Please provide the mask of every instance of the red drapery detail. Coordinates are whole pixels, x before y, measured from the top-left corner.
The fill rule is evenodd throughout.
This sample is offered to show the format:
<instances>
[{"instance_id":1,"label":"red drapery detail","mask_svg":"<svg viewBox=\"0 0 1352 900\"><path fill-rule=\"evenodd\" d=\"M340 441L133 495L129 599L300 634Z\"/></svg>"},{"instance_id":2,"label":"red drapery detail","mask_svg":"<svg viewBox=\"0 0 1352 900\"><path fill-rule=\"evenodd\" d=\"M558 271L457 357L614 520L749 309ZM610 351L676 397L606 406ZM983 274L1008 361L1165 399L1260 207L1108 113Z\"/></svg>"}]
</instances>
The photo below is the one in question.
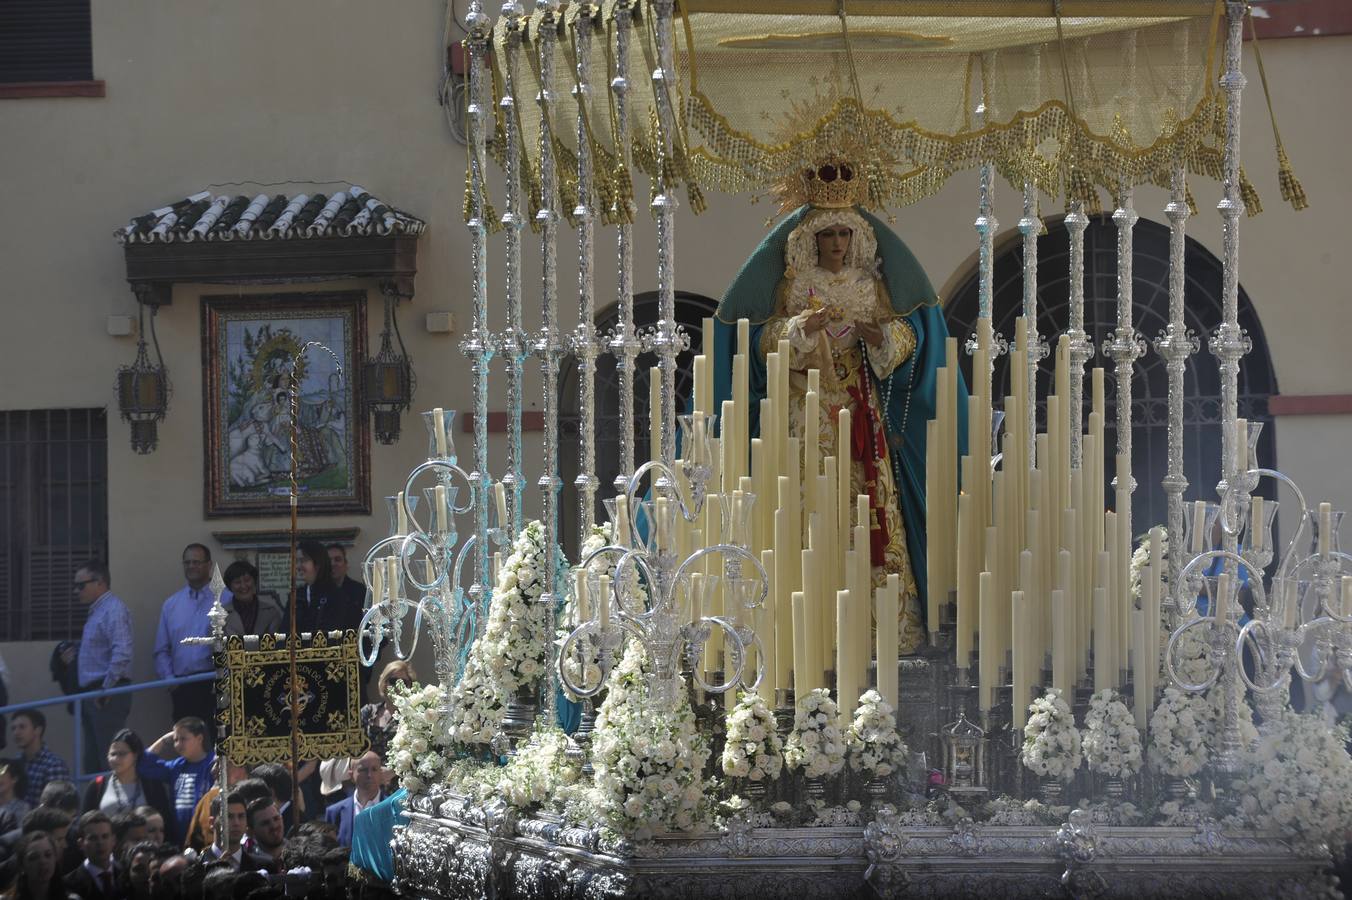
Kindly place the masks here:
<instances>
[{"instance_id":1,"label":"red drapery detail","mask_svg":"<svg viewBox=\"0 0 1352 900\"><path fill-rule=\"evenodd\" d=\"M872 389L867 361L860 366L859 386L849 388L848 393L858 409L852 418L851 433L851 455L864 471L870 510L870 549L871 563L875 568L885 564L885 549L890 539L878 486L879 463L887 463L887 444L883 426L870 401Z\"/></svg>"}]
</instances>

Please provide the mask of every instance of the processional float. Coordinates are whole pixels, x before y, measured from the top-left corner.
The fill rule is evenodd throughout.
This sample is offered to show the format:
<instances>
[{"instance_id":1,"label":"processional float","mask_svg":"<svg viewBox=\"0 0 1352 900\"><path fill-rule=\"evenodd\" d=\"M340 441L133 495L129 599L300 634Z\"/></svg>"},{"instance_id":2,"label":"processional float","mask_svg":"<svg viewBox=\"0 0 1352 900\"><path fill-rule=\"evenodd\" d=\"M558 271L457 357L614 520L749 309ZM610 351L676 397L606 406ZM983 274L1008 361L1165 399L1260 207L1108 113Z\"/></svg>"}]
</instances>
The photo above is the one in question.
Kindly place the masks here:
<instances>
[{"instance_id":1,"label":"processional float","mask_svg":"<svg viewBox=\"0 0 1352 900\"><path fill-rule=\"evenodd\" d=\"M469 135L465 203L474 322L461 347L473 366L474 457L466 472L451 445L452 411L428 412L429 454L391 501L391 530L364 565L373 596L362 628L409 654L407 615L434 640L443 720L431 768L404 760L417 785L409 825L395 834L399 889L415 896L702 896L715 887L728 896L944 893L958 884L1038 896L1050 890L1261 895L1323 886L1328 849L1310 821L1275 822L1235 801L1258 741L1277 747L1303 726L1286 708L1290 670L1314 680L1352 664L1352 560L1336 546L1337 511L1297 498L1296 535L1277 553L1274 502L1254 493L1264 477L1296 486L1255 457L1260 424L1239 418L1238 368L1251 343L1238 322L1239 218L1258 201L1239 164L1243 3L984 3L955 15L951 4L731 6L708 0L559 5L545 0L530 14L510 1L494 23L475 2L467 19ZM900 206L937 192L954 172L976 168L979 312L973 334L944 342L926 434L925 503L926 648L899 660L895 628L900 583L869 571L867 496L850 496L849 448L822 459L813 440L789 432L787 347L768 351L767 397L754 407L746 387L753 349L745 320L734 326L729 398L714 395L713 323L705 323L688 414L677 416L677 356L692 345L675 317L677 191L699 212L706 188L764 191L848 146L868 206ZM1186 365L1201 343L1186 325L1184 253L1192 174L1221 182L1223 314L1208 346L1221 372L1221 483L1185 503L1183 416ZM1152 343L1168 367L1167 522L1133 547L1131 369ZM1132 258L1136 187L1169 190L1169 324L1148 342L1133 319ZM1118 258L1117 324L1099 347L1084 328L1084 236L1104 190L1113 199ZM1012 336L992 327L997 176L1022 192L1023 313ZM1060 336L1038 333L1038 246L1042 197L1064 198L1070 243L1069 322ZM576 519L584 549L571 566L559 552L558 378L565 360L577 364L580 414ZM596 393L596 359L614 356L619 390L619 473L597 529ZM526 527L522 426L524 366L541 365L544 439L538 526ZM636 186L647 180L659 321L641 332L634 320ZM488 454L488 395L499 358L509 406L505 468L494 476ZM1207 722L1198 761L1169 759L1164 713L1185 708ZM560 219L577 232L577 325L560 324ZM636 358L653 353L649 462L636 459ZM523 316L525 227L539 238L541 327L530 333ZM614 258L618 325L608 334L595 329L596 275L603 257ZM502 331L491 328L489 271L500 231ZM1108 481L1106 380L1115 382L1116 446ZM495 683L489 645L529 664ZM786 742L795 773L749 780L740 765L766 775ZM1331 784L1352 769L1342 746L1319 764ZM994 359L1009 353L1011 395L994 396ZM580 728L555 738L563 703L580 705ZM894 708L913 753L893 756ZM490 159L501 165L501 214L492 206ZM1281 152L1283 195L1304 202ZM1039 398L1037 371L1051 355L1051 391ZM970 395L959 371L959 338L971 360ZM456 517L473 514L473 532L461 543ZM739 757L731 733L754 735ZM726 782L704 770L712 750ZM1264 729L1252 731L1251 694ZM637 52L649 77L632 76Z\"/></svg>"}]
</instances>

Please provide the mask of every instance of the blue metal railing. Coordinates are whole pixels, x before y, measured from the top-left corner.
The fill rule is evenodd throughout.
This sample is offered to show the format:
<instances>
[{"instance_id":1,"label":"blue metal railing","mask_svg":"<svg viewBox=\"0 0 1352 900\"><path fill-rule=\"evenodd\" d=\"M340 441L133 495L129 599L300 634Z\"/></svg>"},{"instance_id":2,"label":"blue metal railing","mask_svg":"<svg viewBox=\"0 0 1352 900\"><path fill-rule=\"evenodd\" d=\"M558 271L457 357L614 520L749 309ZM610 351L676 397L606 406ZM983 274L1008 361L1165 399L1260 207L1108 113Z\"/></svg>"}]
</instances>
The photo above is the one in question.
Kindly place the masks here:
<instances>
[{"instance_id":1,"label":"blue metal railing","mask_svg":"<svg viewBox=\"0 0 1352 900\"><path fill-rule=\"evenodd\" d=\"M101 698L156 689L166 689L192 683L214 680L216 676L214 670L186 676L118 686L111 688L68 694L62 694L44 699L0 707L0 714L6 715L21 711L74 703L74 733L73 780L77 783L105 774L106 770L100 772L82 773L84 733L82 706L84 702L97 700Z\"/></svg>"}]
</instances>

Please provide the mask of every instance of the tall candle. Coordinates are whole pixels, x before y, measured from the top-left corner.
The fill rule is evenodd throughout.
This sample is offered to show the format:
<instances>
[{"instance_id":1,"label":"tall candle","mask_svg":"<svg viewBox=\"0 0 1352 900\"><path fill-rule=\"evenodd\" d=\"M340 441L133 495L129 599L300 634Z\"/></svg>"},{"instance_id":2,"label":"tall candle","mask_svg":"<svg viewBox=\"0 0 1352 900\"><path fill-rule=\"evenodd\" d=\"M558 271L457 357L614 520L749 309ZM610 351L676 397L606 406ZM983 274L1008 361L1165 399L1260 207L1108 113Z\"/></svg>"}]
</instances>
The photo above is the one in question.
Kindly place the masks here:
<instances>
[{"instance_id":1,"label":"tall candle","mask_svg":"<svg viewBox=\"0 0 1352 900\"><path fill-rule=\"evenodd\" d=\"M838 485L836 489L836 496L839 507L836 513L836 532L842 535L847 533L849 526L849 506L854 495L851 489L852 480L851 413L848 407L842 407L839 413L837 437L838 442L837 453L837 465Z\"/></svg>"},{"instance_id":2,"label":"tall candle","mask_svg":"<svg viewBox=\"0 0 1352 900\"><path fill-rule=\"evenodd\" d=\"M758 631L766 664L764 677L770 691L788 686L782 683L779 671L782 661L778 655L777 632L779 618L776 603L776 584L775 551L767 548L760 553L762 567L767 575L768 591L761 610L761 626ZM766 702L773 706L774 696L770 692Z\"/></svg>"},{"instance_id":3,"label":"tall candle","mask_svg":"<svg viewBox=\"0 0 1352 900\"><path fill-rule=\"evenodd\" d=\"M1340 615L1346 617L1352 614L1352 576L1344 575L1341 579L1341 590Z\"/></svg>"},{"instance_id":4,"label":"tall candle","mask_svg":"<svg viewBox=\"0 0 1352 900\"><path fill-rule=\"evenodd\" d=\"M847 589L836 591L836 601L837 633L840 638L836 646L836 670L837 698L841 720L846 721L852 719L859 694L859 687L855 679L854 666L857 661L853 656L853 645L845 639L852 632L851 611L851 592Z\"/></svg>"},{"instance_id":5,"label":"tall candle","mask_svg":"<svg viewBox=\"0 0 1352 900\"><path fill-rule=\"evenodd\" d=\"M1107 659L1109 643L1107 624L1109 618L1107 604L1107 591L1101 586L1095 586L1093 590L1094 627L1093 634L1094 662L1094 690L1097 692L1114 685L1115 675L1110 677L1108 673L1109 663Z\"/></svg>"},{"instance_id":6,"label":"tall candle","mask_svg":"<svg viewBox=\"0 0 1352 900\"><path fill-rule=\"evenodd\" d=\"M972 636L977 624L976 619L979 614L978 597L974 595L977 582L972 576L978 570L980 562L973 558L974 542L971 537L974 532L972 495L964 491L958 498L958 532L957 563L959 572L957 602L956 663L961 670L969 666L972 647ZM938 630L940 618L939 598L931 594L928 599L929 629L932 634Z\"/></svg>"},{"instance_id":7,"label":"tall candle","mask_svg":"<svg viewBox=\"0 0 1352 900\"><path fill-rule=\"evenodd\" d=\"M981 712L989 712L1003 654L998 637L998 626L992 572L983 570L978 576L979 626L978 638L979 646L978 705Z\"/></svg>"},{"instance_id":8,"label":"tall candle","mask_svg":"<svg viewBox=\"0 0 1352 900\"><path fill-rule=\"evenodd\" d=\"M816 476L820 473L820 411L819 392L809 389L804 397L804 434L802 440L803 463L802 474L805 489L804 494L808 513L818 511L821 500L817 492ZM815 375L817 370L812 370L810 374Z\"/></svg>"},{"instance_id":9,"label":"tall candle","mask_svg":"<svg viewBox=\"0 0 1352 900\"><path fill-rule=\"evenodd\" d=\"M792 613L789 589L793 582L791 571L798 560L799 547L790 545L788 513L781 505L775 512L775 530L774 534L775 564L774 589L766 603L775 603L777 612L776 631L777 656L781 674L781 682L776 688L791 688L788 677L793 651L792 624ZM779 479L781 494L788 479L782 475Z\"/></svg>"},{"instance_id":10,"label":"tall candle","mask_svg":"<svg viewBox=\"0 0 1352 900\"><path fill-rule=\"evenodd\" d=\"M440 459L448 457L447 446L447 436L445 431L444 408L438 407L433 409L433 430L437 455Z\"/></svg>"},{"instance_id":11,"label":"tall candle","mask_svg":"<svg viewBox=\"0 0 1352 900\"><path fill-rule=\"evenodd\" d=\"M494 492L497 514L498 518L497 523L499 528L507 528L509 524L506 495L505 485L499 481L494 486Z\"/></svg>"},{"instance_id":12,"label":"tall candle","mask_svg":"<svg viewBox=\"0 0 1352 900\"><path fill-rule=\"evenodd\" d=\"M371 586L372 590L373 605L384 602L385 567L378 558L372 566Z\"/></svg>"},{"instance_id":13,"label":"tall candle","mask_svg":"<svg viewBox=\"0 0 1352 900\"><path fill-rule=\"evenodd\" d=\"M880 626L876 629L877 661L877 683L879 695L896 709L899 705L898 632L899 575L889 573L885 586L877 591L876 606L876 619Z\"/></svg>"},{"instance_id":14,"label":"tall candle","mask_svg":"<svg viewBox=\"0 0 1352 900\"><path fill-rule=\"evenodd\" d=\"M409 520L407 508L405 500L405 493L401 490L397 495L397 514L398 534L405 535L409 533Z\"/></svg>"},{"instance_id":15,"label":"tall candle","mask_svg":"<svg viewBox=\"0 0 1352 900\"><path fill-rule=\"evenodd\" d=\"M808 623L806 601L803 592L797 591L791 593L791 603L793 622L793 663L794 686L796 697L801 699L815 686L808 676Z\"/></svg>"},{"instance_id":16,"label":"tall candle","mask_svg":"<svg viewBox=\"0 0 1352 900\"><path fill-rule=\"evenodd\" d=\"M809 548L801 551L800 555L802 571L801 575L805 606L805 612L809 617L806 636L809 668L807 676L813 688L820 685L826 664L825 657L825 645L822 625L821 598L815 565L816 551Z\"/></svg>"},{"instance_id":17,"label":"tall candle","mask_svg":"<svg viewBox=\"0 0 1352 900\"><path fill-rule=\"evenodd\" d=\"M1027 710L1031 700L1031 669L1028 651L1027 631L1029 623L1029 613L1024 590L1014 590L1011 595L1012 614L1015 632L1013 655L1014 670L1013 675L1013 695L1012 700L1013 730L1015 734L1021 734L1027 718Z\"/></svg>"},{"instance_id":18,"label":"tall candle","mask_svg":"<svg viewBox=\"0 0 1352 900\"><path fill-rule=\"evenodd\" d=\"M1059 588L1051 591L1052 629L1052 686L1061 690L1067 696L1072 685L1070 674L1071 670L1067 634L1068 617L1066 613L1065 592Z\"/></svg>"}]
</instances>

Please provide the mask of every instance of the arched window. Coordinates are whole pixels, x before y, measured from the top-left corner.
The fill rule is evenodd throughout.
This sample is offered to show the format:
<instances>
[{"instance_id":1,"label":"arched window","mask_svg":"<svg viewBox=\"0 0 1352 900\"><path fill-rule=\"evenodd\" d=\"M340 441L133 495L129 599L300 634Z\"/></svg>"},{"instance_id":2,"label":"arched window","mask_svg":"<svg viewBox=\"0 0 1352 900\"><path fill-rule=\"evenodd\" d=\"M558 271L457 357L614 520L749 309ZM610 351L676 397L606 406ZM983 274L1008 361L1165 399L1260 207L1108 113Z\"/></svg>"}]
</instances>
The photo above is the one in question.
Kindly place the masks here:
<instances>
[{"instance_id":1,"label":"arched window","mask_svg":"<svg viewBox=\"0 0 1352 900\"><path fill-rule=\"evenodd\" d=\"M614 495L612 483L619 473L620 451L619 383L615 357L606 352L598 358L595 390L596 472L600 485L597 495L599 518L601 514L600 499ZM574 482L579 470L578 440L579 414L577 359L569 355L562 364L560 383L560 435L559 464L563 487L561 510L574 510L579 496ZM692 384L693 357L702 351L702 321L714 313L718 301L701 295L676 291L676 319L690 336L690 349L678 355L676 387L678 412L685 411L688 406ZM635 407L633 419L636 465L650 459L649 423L650 369L659 363L655 353L641 353L635 361ZM657 323L659 303L657 292L645 292L634 296L634 326L640 331ZM601 335L609 335L618 323L618 304L612 304L597 312L595 325ZM563 515L560 522L560 534L566 549L574 553L577 547L576 516Z\"/></svg>"},{"instance_id":2,"label":"arched window","mask_svg":"<svg viewBox=\"0 0 1352 900\"><path fill-rule=\"evenodd\" d=\"M1160 481L1167 472L1168 379L1165 360L1154 350L1153 342L1168 324L1168 226L1141 218L1133 231L1133 322L1151 346L1133 366L1132 447L1137 489L1133 502L1133 534L1167 520L1166 499ZM1184 472L1189 484L1186 498L1211 498L1220 476L1220 376L1216 360L1208 350L1209 337L1222 321L1222 267L1220 261L1200 244L1188 238L1185 253L1185 314L1187 326L1201 338L1202 349L1187 361L1184 378ZM1114 363L1099 351L1116 325L1116 228L1108 215L1093 217L1085 234L1084 326L1097 351L1086 370L1085 415L1089 412L1088 367L1105 367L1106 402L1105 472L1113 473L1116 442ZM1278 389L1262 326L1242 286L1239 293L1239 322L1253 341L1253 350L1241 360L1239 380L1239 416L1266 422L1258 447L1259 461L1274 468L1276 441L1267 401ZM1069 236L1060 219L1047 221L1047 233L1038 239L1038 331L1051 345L1068 326ZM993 327L1012 341L1016 317L1022 314L1022 242L1015 240L996 255L993 277ZM963 339L972 331L978 311L978 275L974 266L946 302L949 331ZM995 361L993 390L998 402L1010 392L1010 367L1007 355ZM1054 360L1050 354L1039 367L1039 397L1044 397L1052 382ZM971 378L971 359L963 354L964 373ZM1045 427L1045 411L1039 403L1039 427ZM1260 493L1271 489L1272 482L1264 479Z\"/></svg>"}]
</instances>

